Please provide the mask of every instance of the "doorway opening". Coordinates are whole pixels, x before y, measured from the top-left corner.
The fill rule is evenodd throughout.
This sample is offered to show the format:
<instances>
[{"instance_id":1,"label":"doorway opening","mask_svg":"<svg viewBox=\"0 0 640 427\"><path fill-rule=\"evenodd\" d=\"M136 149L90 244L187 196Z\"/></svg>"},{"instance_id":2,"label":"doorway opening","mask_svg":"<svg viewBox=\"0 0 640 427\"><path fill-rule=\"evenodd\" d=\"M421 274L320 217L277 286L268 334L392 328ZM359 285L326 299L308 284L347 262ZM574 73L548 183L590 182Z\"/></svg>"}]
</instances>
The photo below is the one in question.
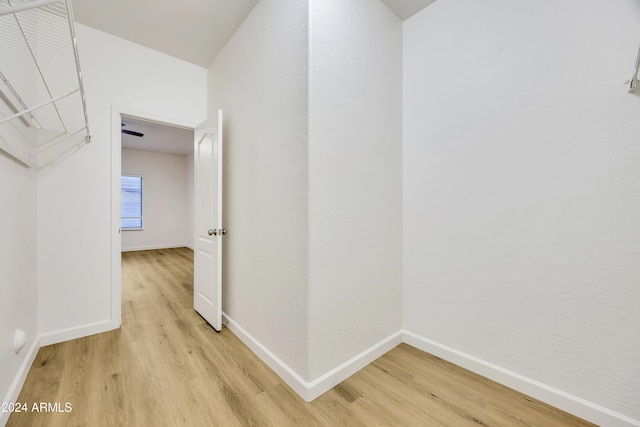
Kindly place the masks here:
<instances>
[{"instance_id":1,"label":"doorway opening","mask_svg":"<svg viewBox=\"0 0 640 427\"><path fill-rule=\"evenodd\" d=\"M122 116L121 123L121 248L122 252L187 247L193 250L194 186L194 130L150 122L127 116Z\"/></svg>"},{"instance_id":2,"label":"doorway opening","mask_svg":"<svg viewBox=\"0 0 640 427\"><path fill-rule=\"evenodd\" d=\"M112 108L112 173L111 188L112 210L112 291L111 306L113 327L119 327L122 322L123 290L123 273L129 274L129 270L123 272L122 257L126 254L147 254L142 257L128 256L132 259L139 258L160 265L173 265L181 276L177 280L182 287L189 286L191 302L193 299L193 264L194 216L194 130L196 125L151 117L143 114L128 112ZM123 189L123 176L138 178L128 180L129 186ZM135 272L136 275L150 273L146 267Z\"/></svg>"}]
</instances>

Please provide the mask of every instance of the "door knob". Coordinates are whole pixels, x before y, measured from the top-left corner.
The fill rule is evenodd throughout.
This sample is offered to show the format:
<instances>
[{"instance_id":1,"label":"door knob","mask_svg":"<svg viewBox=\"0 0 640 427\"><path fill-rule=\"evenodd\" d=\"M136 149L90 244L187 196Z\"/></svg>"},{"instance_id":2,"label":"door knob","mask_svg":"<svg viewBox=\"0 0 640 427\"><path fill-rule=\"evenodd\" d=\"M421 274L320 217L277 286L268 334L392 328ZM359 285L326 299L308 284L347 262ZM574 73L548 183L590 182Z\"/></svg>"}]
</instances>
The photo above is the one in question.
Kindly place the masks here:
<instances>
[{"instance_id":1,"label":"door knob","mask_svg":"<svg viewBox=\"0 0 640 427\"><path fill-rule=\"evenodd\" d=\"M226 229L222 229L220 230L222 235L226 235L227 234L227 230Z\"/></svg>"},{"instance_id":2,"label":"door knob","mask_svg":"<svg viewBox=\"0 0 640 427\"><path fill-rule=\"evenodd\" d=\"M209 229L208 231L208 235L210 236L215 235L217 235L217 230L215 229Z\"/></svg>"}]
</instances>

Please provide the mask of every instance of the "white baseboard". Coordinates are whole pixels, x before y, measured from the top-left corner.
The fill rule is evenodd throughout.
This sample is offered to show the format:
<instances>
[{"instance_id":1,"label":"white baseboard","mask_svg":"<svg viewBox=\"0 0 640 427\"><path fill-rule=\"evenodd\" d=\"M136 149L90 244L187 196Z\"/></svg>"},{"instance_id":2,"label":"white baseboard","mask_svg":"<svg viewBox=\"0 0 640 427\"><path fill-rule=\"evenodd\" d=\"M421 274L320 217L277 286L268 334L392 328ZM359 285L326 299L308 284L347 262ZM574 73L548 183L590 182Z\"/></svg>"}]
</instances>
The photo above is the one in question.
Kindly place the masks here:
<instances>
[{"instance_id":1,"label":"white baseboard","mask_svg":"<svg viewBox=\"0 0 640 427\"><path fill-rule=\"evenodd\" d=\"M154 245L150 245L131 247L122 247L121 252L139 251L150 250L168 249L185 247L189 248L193 250L193 246L186 243L180 243L178 244L172 244Z\"/></svg>"},{"instance_id":2,"label":"white baseboard","mask_svg":"<svg viewBox=\"0 0 640 427\"><path fill-rule=\"evenodd\" d=\"M231 318L227 314L223 312L223 322L228 329L232 332L264 362L283 380L299 395L304 399L306 396L308 383L286 364L262 344Z\"/></svg>"},{"instance_id":3,"label":"white baseboard","mask_svg":"<svg viewBox=\"0 0 640 427\"><path fill-rule=\"evenodd\" d=\"M65 329L56 331L48 332L40 335L40 345L44 346L58 343L74 339L85 337L99 333L105 332L116 329L120 326L109 319L102 321Z\"/></svg>"},{"instance_id":4,"label":"white baseboard","mask_svg":"<svg viewBox=\"0 0 640 427\"><path fill-rule=\"evenodd\" d=\"M401 332L395 333L315 380L311 382L307 382L292 369L225 313L223 313L223 323L246 345L301 397L308 402L315 399L393 348L401 343L402 336Z\"/></svg>"},{"instance_id":5,"label":"white baseboard","mask_svg":"<svg viewBox=\"0 0 640 427\"><path fill-rule=\"evenodd\" d=\"M6 396L2 402L8 403L13 402L17 402L18 397L30 369L34 361L40 347L40 338L36 338L29 349L29 351L18 371L16 376L10 387ZM8 421L10 414L9 412L0 412L0 425L4 426Z\"/></svg>"},{"instance_id":6,"label":"white baseboard","mask_svg":"<svg viewBox=\"0 0 640 427\"><path fill-rule=\"evenodd\" d=\"M402 339L405 343L483 376L548 404L598 425L610 427L640 427L640 421L631 418L542 383L454 349L420 336L414 333L404 330Z\"/></svg>"},{"instance_id":7,"label":"white baseboard","mask_svg":"<svg viewBox=\"0 0 640 427\"><path fill-rule=\"evenodd\" d=\"M394 348L402 342L402 332L398 331L374 345L315 380L308 384L306 401L310 402L332 388L372 362Z\"/></svg>"}]
</instances>

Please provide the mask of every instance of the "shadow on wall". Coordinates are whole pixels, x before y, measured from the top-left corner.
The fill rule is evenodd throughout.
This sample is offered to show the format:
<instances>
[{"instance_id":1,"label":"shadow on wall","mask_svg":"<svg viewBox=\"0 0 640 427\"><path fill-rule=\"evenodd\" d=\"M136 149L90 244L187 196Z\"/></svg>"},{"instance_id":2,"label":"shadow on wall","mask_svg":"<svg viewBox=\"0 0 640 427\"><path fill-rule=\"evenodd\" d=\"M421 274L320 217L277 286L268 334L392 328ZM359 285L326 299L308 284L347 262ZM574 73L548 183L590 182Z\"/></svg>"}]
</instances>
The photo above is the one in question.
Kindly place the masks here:
<instances>
[{"instance_id":1,"label":"shadow on wall","mask_svg":"<svg viewBox=\"0 0 640 427\"><path fill-rule=\"evenodd\" d=\"M39 177L48 175L47 174L52 170L61 164L77 152L84 146L88 144L85 137L81 135L71 138L67 141L38 155L37 161L38 175Z\"/></svg>"}]
</instances>

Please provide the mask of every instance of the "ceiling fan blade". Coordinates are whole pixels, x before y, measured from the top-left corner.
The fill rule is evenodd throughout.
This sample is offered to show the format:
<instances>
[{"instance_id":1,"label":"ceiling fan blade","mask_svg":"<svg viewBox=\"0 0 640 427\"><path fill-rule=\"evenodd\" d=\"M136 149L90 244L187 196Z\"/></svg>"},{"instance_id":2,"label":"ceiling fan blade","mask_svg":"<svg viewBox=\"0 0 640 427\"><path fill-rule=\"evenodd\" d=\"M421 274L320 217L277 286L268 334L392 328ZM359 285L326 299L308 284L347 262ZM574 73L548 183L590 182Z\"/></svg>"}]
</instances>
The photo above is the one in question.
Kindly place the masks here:
<instances>
[{"instance_id":1,"label":"ceiling fan blade","mask_svg":"<svg viewBox=\"0 0 640 427\"><path fill-rule=\"evenodd\" d=\"M122 128L121 132L127 134L138 137L143 137L144 135L145 134L129 130L123 129Z\"/></svg>"}]
</instances>

